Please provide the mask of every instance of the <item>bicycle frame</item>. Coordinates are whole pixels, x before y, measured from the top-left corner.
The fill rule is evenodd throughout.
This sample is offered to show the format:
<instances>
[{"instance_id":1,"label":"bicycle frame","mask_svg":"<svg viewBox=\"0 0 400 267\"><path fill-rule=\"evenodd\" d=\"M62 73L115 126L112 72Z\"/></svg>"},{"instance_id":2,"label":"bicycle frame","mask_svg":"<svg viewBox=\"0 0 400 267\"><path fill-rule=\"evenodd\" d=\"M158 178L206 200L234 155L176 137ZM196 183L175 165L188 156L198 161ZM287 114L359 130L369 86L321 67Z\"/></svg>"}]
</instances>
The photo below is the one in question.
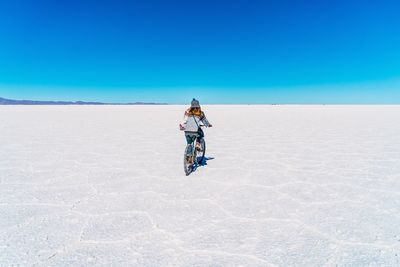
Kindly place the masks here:
<instances>
[{"instance_id":1,"label":"bicycle frame","mask_svg":"<svg viewBox=\"0 0 400 267\"><path fill-rule=\"evenodd\" d=\"M200 141L201 146L201 150L197 151L195 143L199 135L198 133L194 133L186 134L185 132L185 137L187 138L188 143L185 150L184 161L184 168L186 175L188 175L196 169L199 164L201 164L205 154L205 141L203 138L201 143ZM202 153L201 159L199 161L197 157L198 152ZM190 158L190 161L187 159Z\"/></svg>"}]
</instances>

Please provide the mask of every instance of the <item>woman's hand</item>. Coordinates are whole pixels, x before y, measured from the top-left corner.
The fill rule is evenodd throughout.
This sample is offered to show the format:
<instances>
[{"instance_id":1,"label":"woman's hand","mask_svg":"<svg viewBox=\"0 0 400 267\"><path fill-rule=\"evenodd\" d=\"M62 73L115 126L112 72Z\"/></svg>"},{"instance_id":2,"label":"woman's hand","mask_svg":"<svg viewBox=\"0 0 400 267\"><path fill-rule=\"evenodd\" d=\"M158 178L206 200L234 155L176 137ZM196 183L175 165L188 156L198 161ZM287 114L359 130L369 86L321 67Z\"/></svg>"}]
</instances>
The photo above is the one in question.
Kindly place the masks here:
<instances>
[{"instance_id":1,"label":"woman's hand","mask_svg":"<svg viewBox=\"0 0 400 267\"><path fill-rule=\"evenodd\" d=\"M183 124L179 124L180 129L181 131L185 129L182 125Z\"/></svg>"}]
</instances>

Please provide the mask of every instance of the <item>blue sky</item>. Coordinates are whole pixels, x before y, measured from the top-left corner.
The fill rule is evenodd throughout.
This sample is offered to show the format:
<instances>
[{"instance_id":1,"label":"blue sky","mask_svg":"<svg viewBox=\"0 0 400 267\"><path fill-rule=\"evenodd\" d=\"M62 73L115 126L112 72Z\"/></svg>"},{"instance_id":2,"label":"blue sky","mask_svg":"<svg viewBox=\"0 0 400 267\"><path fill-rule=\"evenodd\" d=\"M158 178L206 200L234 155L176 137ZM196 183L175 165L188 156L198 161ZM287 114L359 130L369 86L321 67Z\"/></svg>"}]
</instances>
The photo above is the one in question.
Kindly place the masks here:
<instances>
[{"instance_id":1,"label":"blue sky","mask_svg":"<svg viewBox=\"0 0 400 267\"><path fill-rule=\"evenodd\" d=\"M104 1L0 0L0 97L51 100L88 100L114 102L151 101L174 103L186 103L194 96L207 103L400 103L400 3L396 1L232 1Z\"/></svg>"}]
</instances>

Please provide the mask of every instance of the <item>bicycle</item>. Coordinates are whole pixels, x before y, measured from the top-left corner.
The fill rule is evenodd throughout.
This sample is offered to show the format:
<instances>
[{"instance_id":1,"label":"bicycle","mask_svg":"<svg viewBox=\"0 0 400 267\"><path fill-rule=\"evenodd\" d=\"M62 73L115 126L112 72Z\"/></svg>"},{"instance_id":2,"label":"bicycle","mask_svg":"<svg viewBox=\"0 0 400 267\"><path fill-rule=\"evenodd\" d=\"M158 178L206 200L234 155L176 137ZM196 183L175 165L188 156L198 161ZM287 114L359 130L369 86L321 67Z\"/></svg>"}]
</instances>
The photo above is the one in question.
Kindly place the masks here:
<instances>
[{"instance_id":1,"label":"bicycle","mask_svg":"<svg viewBox=\"0 0 400 267\"><path fill-rule=\"evenodd\" d=\"M187 134L190 138L191 142L186 146L184 154L184 170L187 177L190 173L191 173L196 169L198 165L202 163L205 157L206 146L204 138L201 139L199 147L196 147L195 143L199 135L196 133L192 133L194 134Z\"/></svg>"}]
</instances>

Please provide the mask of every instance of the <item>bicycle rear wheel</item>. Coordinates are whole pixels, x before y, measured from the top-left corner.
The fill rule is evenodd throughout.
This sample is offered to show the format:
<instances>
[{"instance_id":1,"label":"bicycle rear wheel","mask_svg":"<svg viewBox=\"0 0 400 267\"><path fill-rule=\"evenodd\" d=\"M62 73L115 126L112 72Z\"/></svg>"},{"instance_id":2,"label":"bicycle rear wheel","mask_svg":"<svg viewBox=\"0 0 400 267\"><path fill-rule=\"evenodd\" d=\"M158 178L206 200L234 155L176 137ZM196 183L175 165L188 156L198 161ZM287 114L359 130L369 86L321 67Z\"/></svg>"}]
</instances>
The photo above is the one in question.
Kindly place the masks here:
<instances>
[{"instance_id":1,"label":"bicycle rear wheel","mask_svg":"<svg viewBox=\"0 0 400 267\"><path fill-rule=\"evenodd\" d=\"M184 156L184 171L186 175L189 175L193 170L194 159L193 154L193 149L194 149L192 144L188 144L185 149Z\"/></svg>"}]
</instances>

